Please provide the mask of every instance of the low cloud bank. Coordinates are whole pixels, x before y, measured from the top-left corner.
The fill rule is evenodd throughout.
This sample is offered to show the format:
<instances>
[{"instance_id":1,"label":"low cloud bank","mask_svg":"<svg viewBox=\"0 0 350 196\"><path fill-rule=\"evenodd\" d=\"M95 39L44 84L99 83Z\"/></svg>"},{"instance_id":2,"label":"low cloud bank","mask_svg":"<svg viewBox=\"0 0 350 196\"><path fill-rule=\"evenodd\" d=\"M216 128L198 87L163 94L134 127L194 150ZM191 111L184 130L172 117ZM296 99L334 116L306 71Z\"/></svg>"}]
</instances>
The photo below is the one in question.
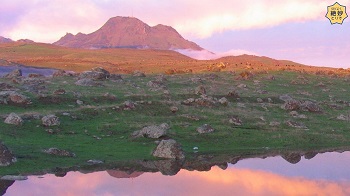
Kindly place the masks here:
<instances>
[{"instance_id":1,"label":"low cloud bank","mask_svg":"<svg viewBox=\"0 0 350 196\"><path fill-rule=\"evenodd\" d=\"M195 50L184 49L180 50L174 50L182 54L195 59L200 60L211 60L216 59L227 56L237 56L245 54L250 55L254 55L258 56L259 55L255 53L250 51L239 49L233 49L225 52L219 53L215 53L205 50L197 51Z\"/></svg>"}]
</instances>

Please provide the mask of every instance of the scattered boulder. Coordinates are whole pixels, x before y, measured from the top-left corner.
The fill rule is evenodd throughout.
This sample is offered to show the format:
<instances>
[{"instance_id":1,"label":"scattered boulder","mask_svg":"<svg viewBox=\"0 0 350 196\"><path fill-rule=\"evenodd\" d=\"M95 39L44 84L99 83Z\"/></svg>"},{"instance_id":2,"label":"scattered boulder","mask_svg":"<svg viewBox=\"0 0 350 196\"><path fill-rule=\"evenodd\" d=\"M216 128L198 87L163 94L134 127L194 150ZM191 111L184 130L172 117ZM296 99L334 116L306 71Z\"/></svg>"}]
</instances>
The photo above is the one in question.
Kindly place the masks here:
<instances>
[{"instance_id":1,"label":"scattered boulder","mask_svg":"<svg viewBox=\"0 0 350 196\"><path fill-rule=\"evenodd\" d=\"M206 94L206 90L204 86L200 85L202 86L198 86L195 90L195 94L198 95L205 95Z\"/></svg>"},{"instance_id":2,"label":"scattered boulder","mask_svg":"<svg viewBox=\"0 0 350 196\"><path fill-rule=\"evenodd\" d=\"M55 77L62 77L67 75L66 71L62 70L58 70L54 72L52 76Z\"/></svg>"},{"instance_id":3,"label":"scattered boulder","mask_svg":"<svg viewBox=\"0 0 350 196\"><path fill-rule=\"evenodd\" d=\"M23 124L23 119L15 113L10 113L5 120L4 123L9 124L15 125L19 126Z\"/></svg>"},{"instance_id":4,"label":"scattered boulder","mask_svg":"<svg viewBox=\"0 0 350 196\"><path fill-rule=\"evenodd\" d=\"M35 73L32 73L28 74L28 77L31 78L44 78L45 76L41 74Z\"/></svg>"},{"instance_id":5,"label":"scattered boulder","mask_svg":"<svg viewBox=\"0 0 350 196\"><path fill-rule=\"evenodd\" d=\"M315 103L310 101L306 101L304 102L303 102L300 106L303 111L307 111L311 112L318 113L322 112L322 109L318 106L319 105Z\"/></svg>"},{"instance_id":6,"label":"scattered boulder","mask_svg":"<svg viewBox=\"0 0 350 196\"><path fill-rule=\"evenodd\" d=\"M263 103L264 102L263 99L259 98L257 98L257 102L259 103Z\"/></svg>"},{"instance_id":7,"label":"scattered boulder","mask_svg":"<svg viewBox=\"0 0 350 196\"><path fill-rule=\"evenodd\" d=\"M306 115L302 114L300 114L296 111L291 111L289 114L293 117L296 118L305 119L308 117Z\"/></svg>"},{"instance_id":8,"label":"scattered boulder","mask_svg":"<svg viewBox=\"0 0 350 196\"><path fill-rule=\"evenodd\" d=\"M214 130L210 125L206 124L205 124L201 126L196 129L198 133L202 134L214 132Z\"/></svg>"},{"instance_id":9,"label":"scattered boulder","mask_svg":"<svg viewBox=\"0 0 350 196\"><path fill-rule=\"evenodd\" d=\"M285 102L290 101L288 100L293 100L293 98L287 94L283 94L285 95L281 95L280 94L279 99Z\"/></svg>"},{"instance_id":10,"label":"scattered boulder","mask_svg":"<svg viewBox=\"0 0 350 196\"><path fill-rule=\"evenodd\" d=\"M268 80L275 80L276 79L274 75L269 75L265 78Z\"/></svg>"},{"instance_id":11,"label":"scattered boulder","mask_svg":"<svg viewBox=\"0 0 350 196\"><path fill-rule=\"evenodd\" d=\"M158 75L155 77L155 81L163 83L167 81L166 77L165 76L161 74L162 75Z\"/></svg>"},{"instance_id":12,"label":"scattered boulder","mask_svg":"<svg viewBox=\"0 0 350 196\"><path fill-rule=\"evenodd\" d=\"M56 95L61 95L66 94L66 91L63 89L58 89L54 91L53 94Z\"/></svg>"},{"instance_id":13,"label":"scattered boulder","mask_svg":"<svg viewBox=\"0 0 350 196\"><path fill-rule=\"evenodd\" d=\"M236 116L232 116L231 118L230 116L229 123L237 126L241 126L242 124L242 120L240 119Z\"/></svg>"},{"instance_id":14,"label":"scattered boulder","mask_svg":"<svg viewBox=\"0 0 350 196\"><path fill-rule=\"evenodd\" d=\"M44 149L43 152L49 154L58 156L71 157L75 157L75 154L66 150L64 150L56 148L50 148L48 149Z\"/></svg>"},{"instance_id":15,"label":"scattered boulder","mask_svg":"<svg viewBox=\"0 0 350 196\"><path fill-rule=\"evenodd\" d=\"M275 121L271 121L269 124L270 126L275 127L280 125L282 123Z\"/></svg>"},{"instance_id":16,"label":"scattered boulder","mask_svg":"<svg viewBox=\"0 0 350 196\"><path fill-rule=\"evenodd\" d=\"M125 101L124 104L124 110L131 110L136 108L135 103L131 101Z\"/></svg>"},{"instance_id":17,"label":"scattered boulder","mask_svg":"<svg viewBox=\"0 0 350 196\"><path fill-rule=\"evenodd\" d=\"M9 149L0 141L0 166L7 166L17 161L17 160Z\"/></svg>"},{"instance_id":18,"label":"scattered boulder","mask_svg":"<svg viewBox=\"0 0 350 196\"><path fill-rule=\"evenodd\" d=\"M281 107L282 109L287 110L296 110L300 109L301 105L301 102L297 100L291 99L290 100L286 100L286 101Z\"/></svg>"},{"instance_id":19,"label":"scattered boulder","mask_svg":"<svg viewBox=\"0 0 350 196\"><path fill-rule=\"evenodd\" d=\"M153 156L160 158L175 159L184 159L185 157L184 153L182 150L181 146L175 140L171 139L167 140L162 140L158 145L154 151L153 154Z\"/></svg>"},{"instance_id":20,"label":"scattered boulder","mask_svg":"<svg viewBox=\"0 0 350 196\"><path fill-rule=\"evenodd\" d=\"M158 81L150 81L147 83L147 87L148 86L152 88L160 88L164 87L164 84L162 82Z\"/></svg>"},{"instance_id":21,"label":"scattered boulder","mask_svg":"<svg viewBox=\"0 0 350 196\"><path fill-rule=\"evenodd\" d=\"M44 116L41 120L42 120L42 125L49 127L52 126L58 126L60 125L60 121L58 117L54 115L46 115L48 116Z\"/></svg>"},{"instance_id":22,"label":"scattered boulder","mask_svg":"<svg viewBox=\"0 0 350 196\"><path fill-rule=\"evenodd\" d=\"M232 90L228 92L227 96L231 97L238 98L240 97L238 92L236 90Z\"/></svg>"},{"instance_id":23,"label":"scattered boulder","mask_svg":"<svg viewBox=\"0 0 350 196\"><path fill-rule=\"evenodd\" d=\"M348 115L344 115L342 114L338 116L337 119L339 120L346 121L350 121L350 116Z\"/></svg>"},{"instance_id":24,"label":"scattered boulder","mask_svg":"<svg viewBox=\"0 0 350 196\"><path fill-rule=\"evenodd\" d=\"M87 78L82 78L84 79L81 79L75 82L76 85L81 86L100 86L102 85L96 82L91 79Z\"/></svg>"},{"instance_id":25,"label":"scattered boulder","mask_svg":"<svg viewBox=\"0 0 350 196\"><path fill-rule=\"evenodd\" d=\"M13 91L1 91L0 94L0 104L12 104L21 106L25 106L31 104L31 102L29 98L17 92Z\"/></svg>"},{"instance_id":26,"label":"scattered boulder","mask_svg":"<svg viewBox=\"0 0 350 196\"><path fill-rule=\"evenodd\" d=\"M245 84L240 84L236 86L239 88L247 88L247 85Z\"/></svg>"},{"instance_id":27,"label":"scattered boulder","mask_svg":"<svg viewBox=\"0 0 350 196\"><path fill-rule=\"evenodd\" d=\"M138 70L134 71L132 75L135 77L146 77L145 73L142 72Z\"/></svg>"},{"instance_id":28,"label":"scattered boulder","mask_svg":"<svg viewBox=\"0 0 350 196\"><path fill-rule=\"evenodd\" d=\"M12 71L4 76L4 78L13 78L22 76L22 70L20 69L16 69Z\"/></svg>"},{"instance_id":29,"label":"scattered boulder","mask_svg":"<svg viewBox=\"0 0 350 196\"><path fill-rule=\"evenodd\" d=\"M224 97L223 97L219 99L218 102L223 105L227 106L229 104L228 100Z\"/></svg>"},{"instance_id":30,"label":"scattered boulder","mask_svg":"<svg viewBox=\"0 0 350 196\"><path fill-rule=\"evenodd\" d=\"M114 81L118 81L123 80L122 76L119 74L110 74L109 79L110 80Z\"/></svg>"},{"instance_id":31,"label":"scattered boulder","mask_svg":"<svg viewBox=\"0 0 350 196\"><path fill-rule=\"evenodd\" d=\"M294 128L303 129L307 129L307 128L304 124L300 122L297 122L289 120L287 122L286 120L286 125L287 125Z\"/></svg>"},{"instance_id":32,"label":"scattered boulder","mask_svg":"<svg viewBox=\"0 0 350 196\"><path fill-rule=\"evenodd\" d=\"M179 109L179 108L175 106L171 106L173 107L170 107L170 111L173 113L176 113Z\"/></svg>"},{"instance_id":33,"label":"scattered boulder","mask_svg":"<svg viewBox=\"0 0 350 196\"><path fill-rule=\"evenodd\" d=\"M157 139L163 137L167 134L167 130L170 128L168 124L164 123L160 125L159 126L155 125L145 127L138 131L136 131L131 135L134 137L141 137Z\"/></svg>"}]
</instances>

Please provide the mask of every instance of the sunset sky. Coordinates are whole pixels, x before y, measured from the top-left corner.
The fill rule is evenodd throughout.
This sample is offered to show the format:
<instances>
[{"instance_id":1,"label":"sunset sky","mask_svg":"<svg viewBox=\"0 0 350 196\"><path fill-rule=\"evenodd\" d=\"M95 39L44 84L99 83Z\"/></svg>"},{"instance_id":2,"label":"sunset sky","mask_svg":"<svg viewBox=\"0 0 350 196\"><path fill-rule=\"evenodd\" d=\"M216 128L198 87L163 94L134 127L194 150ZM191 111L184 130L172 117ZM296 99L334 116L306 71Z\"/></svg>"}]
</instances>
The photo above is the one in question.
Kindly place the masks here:
<instances>
[{"instance_id":1,"label":"sunset sky","mask_svg":"<svg viewBox=\"0 0 350 196\"><path fill-rule=\"evenodd\" d=\"M110 18L116 16L134 16L152 26L159 24L164 24L174 27L185 38L195 42L202 47L219 55L228 54L238 55L244 53L270 57L278 59L286 59L311 65L339 67L350 68L350 18L345 19L344 23L332 25L326 17L327 6L334 4L335 0L291 0L287 1L273 0L231 0L227 1L205 0L200 1L182 0L162 1L148 0L40 0L3 0L0 7L0 35L15 40L27 38L39 42L53 43L68 32L75 34L79 32L90 33L98 29ZM340 5L350 6L350 0L339 0Z\"/></svg>"}]
</instances>

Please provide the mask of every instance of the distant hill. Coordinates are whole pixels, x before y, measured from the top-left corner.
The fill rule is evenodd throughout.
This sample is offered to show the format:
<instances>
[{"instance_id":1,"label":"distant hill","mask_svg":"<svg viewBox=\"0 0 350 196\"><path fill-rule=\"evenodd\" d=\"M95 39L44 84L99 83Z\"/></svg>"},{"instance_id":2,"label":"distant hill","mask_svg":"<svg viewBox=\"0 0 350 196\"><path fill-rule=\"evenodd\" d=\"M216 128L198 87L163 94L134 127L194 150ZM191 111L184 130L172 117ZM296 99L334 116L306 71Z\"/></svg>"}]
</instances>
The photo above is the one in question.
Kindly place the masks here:
<instances>
[{"instance_id":1,"label":"distant hill","mask_svg":"<svg viewBox=\"0 0 350 196\"><path fill-rule=\"evenodd\" d=\"M175 49L181 49L202 50L202 48L193 42L186 40L172 27L159 24L153 27L151 27L137 18L131 17L113 17L106 22L102 27L93 33L87 34L79 33L75 35L68 33L54 44L56 45L74 48L99 48L97 49L106 48L144 48L164 50Z\"/></svg>"},{"instance_id":2,"label":"distant hill","mask_svg":"<svg viewBox=\"0 0 350 196\"><path fill-rule=\"evenodd\" d=\"M9 43L14 41L12 40L11 39L0 36L0 43Z\"/></svg>"}]
</instances>

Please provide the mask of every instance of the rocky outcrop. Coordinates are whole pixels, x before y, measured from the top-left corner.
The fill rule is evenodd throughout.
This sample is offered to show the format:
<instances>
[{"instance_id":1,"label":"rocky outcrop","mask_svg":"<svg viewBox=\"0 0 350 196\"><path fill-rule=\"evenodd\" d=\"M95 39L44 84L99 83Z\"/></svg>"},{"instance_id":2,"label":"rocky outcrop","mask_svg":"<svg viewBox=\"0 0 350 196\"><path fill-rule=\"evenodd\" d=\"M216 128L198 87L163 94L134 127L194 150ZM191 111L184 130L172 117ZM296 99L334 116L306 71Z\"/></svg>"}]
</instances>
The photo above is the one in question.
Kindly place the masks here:
<instances>
[{"instance_id":1,"label":"rocky outcrop","mask_svg":"<svg viewBox=\"0 0 350 196\"><path fill-rule=\"evenodd\" d=\"M184 153L182 150L181 146L175 140L171 139L167 140L162 140L158 145L154 151L153 154L153 156L160 158L173 159L184 159L185 157Z\"/></svg>"},{"instance_id":2,"label":"rocky outcrop","mask_svg":"<svg viewBox=\"0 0 350 196\"><path fill-rule=\"evenodd\" d=\"M60 125L60 121L58 117L54 115L46 115L48 116L44 116L41 120L42 120L42 125L49 127L52 126L58 126Z\"/></svg>"},{"instance_id":3,"label":"rocky outcrop","mask_svg":"<svg viewBox=\"0 0 350 196\"><path fill-rule=\"evenodd\" d=\"M10 113L5 120L4 123L9 124L15 125L19 126L23 124L23 119L15 113Z\"/></svg>"},{"instance_id":4,"label":"rocky outcrop","mask_svg":"<svg viewBox=\"0 0 350 196\"><path fill-rule=\"evenodd\" d=\"M17 161L16 159L10 150L0 141L0 166L7 166Z\"/></svg>"},{"instance_id":5,"label":"rocky outcrop","mask_svg":"<svg viewBox=\"0 0 350 196\"><path fill-rule=\"evenodd\" d=\"M4 78L13 78L22 76L22 70L20 69L16 69L11 72L5 75Z\"/></svg>"},{"instance_id":6,"label":"rocky outcrop","mask_svg":"<svg viewBox=\"0 0 350 196\"><path fill-rule=\"evenodd\" d=\"M134 137L143 137L157 139L166 136L167 132L168 128L169 130L169 125L165 123L164 123L160 125L159 126L155 125L145 127L138 131L136 131L131 135Z\"/></svg>"}]
</instances>

